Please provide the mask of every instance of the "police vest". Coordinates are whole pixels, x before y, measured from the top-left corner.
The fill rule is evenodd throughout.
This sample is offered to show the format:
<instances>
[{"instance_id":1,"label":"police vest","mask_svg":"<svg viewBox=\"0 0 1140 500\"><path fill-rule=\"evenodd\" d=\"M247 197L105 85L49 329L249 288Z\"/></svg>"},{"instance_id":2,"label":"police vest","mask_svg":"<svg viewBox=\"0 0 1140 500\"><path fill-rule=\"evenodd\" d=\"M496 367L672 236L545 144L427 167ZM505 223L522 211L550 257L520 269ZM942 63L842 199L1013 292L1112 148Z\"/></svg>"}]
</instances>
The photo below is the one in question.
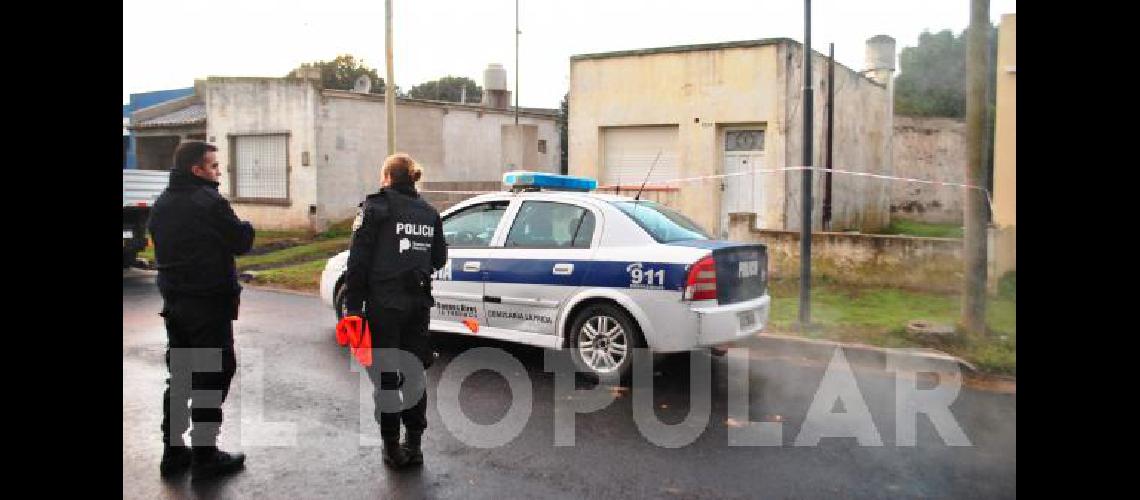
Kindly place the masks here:
<instances>
[{"instance_id":1,"label":"police vest","mask_svg":"<svg viewBox=\"0 0 1140 500\"><path fill-rule=\"evenodd\" d=\"M406 272L417 270L424 276L430 276L432 271L431 264L432 247L435 235L435 223L439 215L432 207L420 198L414 198L390 189L384 189L379 193L369 196L365 203L374 204L385 204L387 208L387 217L383 217L379 226L378 237L373 253L373 263L371 277L372 282L384 281L403 278ZM384 209L376 212L384 213Z\"/></svg>"}]
</instances>

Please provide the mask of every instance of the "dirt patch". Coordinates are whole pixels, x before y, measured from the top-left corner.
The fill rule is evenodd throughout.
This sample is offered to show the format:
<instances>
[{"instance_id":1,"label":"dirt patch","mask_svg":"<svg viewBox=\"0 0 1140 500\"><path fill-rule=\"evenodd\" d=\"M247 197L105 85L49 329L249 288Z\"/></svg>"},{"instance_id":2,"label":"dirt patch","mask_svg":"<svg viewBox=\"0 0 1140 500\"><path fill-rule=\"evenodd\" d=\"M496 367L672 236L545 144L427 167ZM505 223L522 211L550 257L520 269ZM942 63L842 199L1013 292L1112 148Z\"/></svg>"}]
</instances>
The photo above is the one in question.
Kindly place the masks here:
<instances>
[{"instance_id":1,"label":"dirt patch","mask_svg":"<svg viewBox=\"0 0 1140 500\"><path fill-rule=\"evenodd\" d=\"M250 250L246 255L252 256L261 255L289 248L307 243L306 241L299 239L288 239L277 241L258 246Z\"/></svg>"},{"instance_id":2,"label":"dirt patch","mask_svg":"<svg viewBox=\"0 0 1140 500\"><path fill-rule=\"evenodd\" d=\"M976 390L1001 393L1016 394L1016 378L1007 376L965 373L963 378L965 386Z\"/></svg>"}]
</instances>

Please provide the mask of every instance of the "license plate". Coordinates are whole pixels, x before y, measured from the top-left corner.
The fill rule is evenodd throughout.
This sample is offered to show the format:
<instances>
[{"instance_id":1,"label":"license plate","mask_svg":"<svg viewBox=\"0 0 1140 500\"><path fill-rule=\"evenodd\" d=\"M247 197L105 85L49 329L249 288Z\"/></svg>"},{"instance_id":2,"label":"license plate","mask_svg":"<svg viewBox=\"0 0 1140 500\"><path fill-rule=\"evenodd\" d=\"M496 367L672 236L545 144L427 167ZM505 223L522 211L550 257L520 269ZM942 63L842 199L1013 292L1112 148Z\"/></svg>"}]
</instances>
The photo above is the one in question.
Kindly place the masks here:
<instances>
[{"instance_id":1,"label":"license plate","mask_svg":"<svg viewBox=\"0 0 1140 500\"><path fill-rule=\"evenodd\" d=\"M133 238L133 232L129 230L124 230L123 233L123 237L124 239L128 239Z\"/></svg>"},{"instance_id":2,"label":"license plate","mask_svg":"<svg viewBox=\"0 0 1140 500\"><path fill-rule=\"evenodd\" d=\"M749 310L736 313L738 317L740 328L742 330L750 328L754 326L756 322L754 312L755 311Z\"/></svg>"}]
</instances>

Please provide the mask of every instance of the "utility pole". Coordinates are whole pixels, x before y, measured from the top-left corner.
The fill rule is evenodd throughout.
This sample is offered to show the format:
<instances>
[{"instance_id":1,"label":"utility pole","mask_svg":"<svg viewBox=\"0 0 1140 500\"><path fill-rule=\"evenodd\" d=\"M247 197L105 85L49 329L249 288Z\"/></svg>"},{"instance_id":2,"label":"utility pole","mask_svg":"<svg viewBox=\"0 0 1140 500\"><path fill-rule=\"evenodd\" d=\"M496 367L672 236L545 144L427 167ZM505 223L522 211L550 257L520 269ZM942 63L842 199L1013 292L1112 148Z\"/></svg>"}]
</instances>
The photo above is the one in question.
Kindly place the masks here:
<instances>
[{"instance_id":1,"label":"utility pole","mask_svg":"<svg viewBox=\"0 0 1140 500\"><path fill-rule=\"evenodd\" d=\"M824 175L824 194L822 220L823 231L829 231L831 227L832 209L832 183L833 153L834 134L833 130L834 100L834 62L834 43L829 43L829 50L828 80L827 87L828 88L826 134L825 157L825 166L828 170Z\"/></svg>"},{"instance_id":2,"label":"utility pole","mask_svg":"<svg viewBox=\"0 0 1140 500\"><path fill-rule=\"evenodd\" d=\"M811 252L812 174L811 169L804 169L802 173L801 193L802 207L801 226L799 323L801 331L806 330L810 322ZM806 167L812 166L813 109L811 28L811 0L805 0L805 29L803 67L803 148L802 165Z\"/></svg>"},{"instance_id":3,"label":"utility pole","mask_svg":"<svg viewBox=\"0 0 1140 500\"><path fill-rule=\"evenodd\" d=\"M519 36L521 32L519 29L519 0L516 0L516 15L515 38L515 47L516 51L515 66L516 82L514 95L515 97L514 123L516 127L518 126L519 110L518 104L519 100L518 96L519 92L519 77L518 50Z\"/></svg>"},{"instance_id":4,"label":"utility pole","mask_svg":"<svg viewBox=\"0 0 1140 500\"><path fill-rule=\"evenodd\" d=\"M396 153L395 128L395 90L393 63L393 40L392 17L392 0L385 0L385 23L386 57L385 103L387 132L387 151L389 155Z\"/></svg>"},{"instance_id":5,"label":"utility pole","mask_svg":"<svg viewBox=\"0 0 1140 500\"><path fill-rule=\"evenodd\" d=\"M968 82L966 115L967 137L967 183L973 186L986 187L988 183L985 178L984 147L988 142L984 136L986 109L987 43L990 29L988 0L970 0L970 24L968 30L966 72ZM987 256L986 222L988 218L986 194L978 189L967 189L965 219L965 289L963 295L961 324L969 334L985 334L985 327Z\"/></svg>"}]
</instances>

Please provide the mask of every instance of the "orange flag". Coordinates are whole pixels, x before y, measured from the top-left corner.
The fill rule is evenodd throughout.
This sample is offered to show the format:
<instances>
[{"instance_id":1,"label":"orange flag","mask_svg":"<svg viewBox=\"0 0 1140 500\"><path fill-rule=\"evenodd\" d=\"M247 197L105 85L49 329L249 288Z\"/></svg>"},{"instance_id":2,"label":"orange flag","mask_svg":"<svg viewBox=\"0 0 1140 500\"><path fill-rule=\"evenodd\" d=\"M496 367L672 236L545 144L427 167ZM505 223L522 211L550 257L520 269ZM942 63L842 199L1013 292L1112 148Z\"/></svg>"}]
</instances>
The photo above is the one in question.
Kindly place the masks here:
<instances>
[{"instance_id":1,"label":"orange flag","mask_svg":"<svg viewBox=\"0 0 1140 500\"><path fill-rule=\"evenodd\" d=\"M477 333L479 328L479 324L476 318L463 318L462 323L473 333Z\"/></svg>"},{"instance_id":2,"label":"orange flag","mask_svg":"<svg viewBox=\"0 0 1140 500\"><path fill-rule=\"evenodd\" d=\"M339 345L348 345L352 353L363 366L370 367L372 363L372 343L369 325L360 316L346 316L339 321L336 326L336 339Z\"/></svg>"}]
</instances>

